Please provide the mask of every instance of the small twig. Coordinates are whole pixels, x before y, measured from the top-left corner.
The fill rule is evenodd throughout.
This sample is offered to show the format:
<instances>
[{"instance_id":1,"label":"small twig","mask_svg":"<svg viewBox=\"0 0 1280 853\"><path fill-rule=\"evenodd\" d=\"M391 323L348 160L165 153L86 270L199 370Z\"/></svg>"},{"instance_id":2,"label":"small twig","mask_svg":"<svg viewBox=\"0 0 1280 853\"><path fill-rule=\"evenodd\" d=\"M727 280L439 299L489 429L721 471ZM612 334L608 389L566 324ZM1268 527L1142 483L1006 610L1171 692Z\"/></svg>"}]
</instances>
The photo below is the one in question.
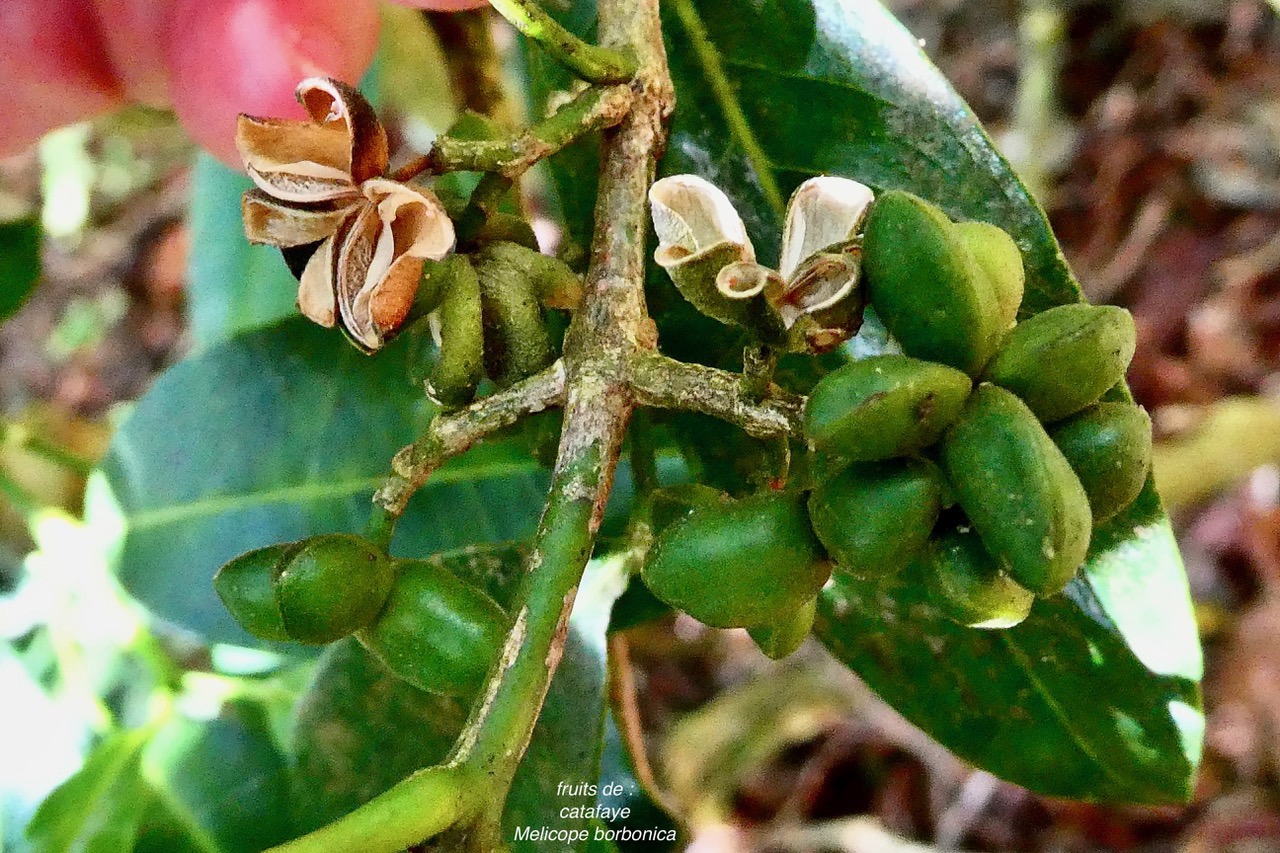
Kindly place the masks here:
<instances>
[{"instance_id":1,"label":"small twig","mask_svg":"<svg viewBox=\"0 0 1280 853\"><path fill-rule=\"evenodd\" d=\"M546 119L511 139L502 141L465 141L444 137L438 141L434 152L437 164L441 169L497 172L509 178L516 178L537 162L555 153L585 134L618 124L628 112L632 101L632 90L628 85L621 84L602 88L590 88Z\"/></svg>"},{"instance_id":2,"label":"small twig","mask_svg":"<svg viewBox=\"0 0 1280 853\"><path fill-rule=\"evenodd\" d=\"M537 42L555 59L576 75L591 83L618 83L630 80L636 72L637 64L633 57L619 51L586 43L570 32L552 18L532 0L490 0L491 5L518 30L527 37Z\"/></svg>"},{"instance_id":3,"label":"small twig","mask_svg":"<svg viewBox=\"0 0 1280 853\"><path fill-rule=\"evenodd\" d=\"M651 352L639 352L631 361L631 383L638 402L643 405L661 408L675 408L697 411L736 424L753 437L766 438L801 434L804 399L785 392L775 386L770 386L764 399L757 403L744 394L742 375L702 365L685 363Z\"/></svg>"},{"instance_id":4,"label":"small twig","mask_svg":"<svg viewBox=\"0 0 1280 853\"><path fill-rule=\"evenodd\" d=\"M648 756L637 697L638 693L627 639L622 633L609 635L608 652L612 705L618 726L632 763L636 778L642 788L659 807L678 822L683 822L682 810L672 795L659 784Z\"/></svg>"},{"instance_id":5,"label":"small twig","mask_svg":"<svg viewBox=\"0 0 1280 853\"><path fill-rule=\"evenodd\" d=\"M455 412L438 416L431 423L423 436L397 453L392 462L393 472L373 496L375 507L386 515L396 519L401 515L413 493L424 484L433 472L448 459L468 449L485 437L516 422L522 416L563 404L565 384L564 363L557 361L544 371Z\"/></svg>"},{"instance_id":6,"label":"small twig","mask_svg":"<svg viewBox=\"0 0 1280 853\"><path fill-rule=\"evenodd\" d=\"M967 776L952 802L939 817L936 823L935 838L938 847L945 850L956 849L998 792L1000 783L996 777L984 771L976 770Z\"/></svg>"},{"instance_id":7,"label":"small twig","mask_svg":"<svg viewBox=\"0 0 1280 853\"><path fill-rule=\"evenodd\" d=\"M633 415L629 433L631 474L634 491L638 498L648 495L659 485L653 438L653 427L648 412L641 410Z\"/></svg>"},{"instance_id":8,"label":"small twig","mask_svg":"<svg viewBox=\"0 0 1280 853\"><path fill-rule=\"evenodd\" d=\"M394 173L395 180L406 181L424 172L472 171L496 173L513 181L539 161L555 153L586 134L615 125L622 120L630 109L633 93L628 84L589 88L543 121L512 137L500 140L461 140L446 135L439 138L429 153L406 164Z\"/></svg>"},{"instance_id":9,"label":"small twig","mask_svg":"<svg viewBox=\"0 0 1280 853\"><path fill-rule=\"evenodd\" d=\"M1142 203L1131 229L1108 263L1094 274L1083 277L1088 295L1094 302L1110 302L1140 269L1155 243L1165 231L1170 222L1173 205L1173 199L1166 192L1157 192Z\"/></svg>"},{"instance_id":10,"label":"small twig","mask_svg":"<svg viewBox=\"0 0 1280 853\"><path fill-rule=\"evenodd\" d=\"M1234 291L1250 286L1260 279L1280 269L1280 231L1260 246L1244 253L1223 259L1216 264L1215 276L1224 291Z\"/></svg>"},{"instance_id":11,"label":"small twig","mask_svg":"<svg viewBox=\"0 0 1280 853\"><path fill-rule=\"evenodd\" d=\"M515 110L505 93L502 81L502 58L494 43L491 24L493 20L489 9L481 9L468 12L423 12L424 16L440 41L452 90L460 98L460 108L494 119L500 126L513 126Z\"/></svg>"},{"instance_id":12,"label":"small twig","mask_svg":"<svg viewBox=\"0 0 1280 853\"><path fill-rule=\"evenodd\" d=\"M779 827L800 824L810 814L823 787L830 779L834 769L851 754L853 750L866 736L865 725L851 721L835 727L828 733L815 754L805 761L789 794L773 820L774 825Z\"/></svg>"},{"instance_id":13,"label":"small twig","mask_svg":"<svg viewBox=\"0 0 1280 853\"><path fill-rule=\"evenodd\" d=\"M7 445L37 455L78 475L87 476L94 468L94 462L35 434L21 424L10 424L0 423L0 445Z\"/></svg>"},{"instance_id":14,"label":"small twig","mask_svg":"<svg viewBox=\"0 0 1280 853\"><path fill-rule=\"evenodd\" d=\"M667 70L657 0L599 0L600 31L604 40L629 45L641 59L636 98L629 116L604 139L592 249L581 308L574 315L564 346L567 377L564 425L550 493L518 600L514 624L497 662L459 740L455 758L487 769L493 797L480 825L481 843L500 845L502 801L527 746L547 690L563 652L577 586L588 561L611 489L623 439L635 402L628 383L629 361L635 353L656 345L644 301L646 197L665 138L664 122L672 107L673 93Z\"/></svg>"}]
</instances>

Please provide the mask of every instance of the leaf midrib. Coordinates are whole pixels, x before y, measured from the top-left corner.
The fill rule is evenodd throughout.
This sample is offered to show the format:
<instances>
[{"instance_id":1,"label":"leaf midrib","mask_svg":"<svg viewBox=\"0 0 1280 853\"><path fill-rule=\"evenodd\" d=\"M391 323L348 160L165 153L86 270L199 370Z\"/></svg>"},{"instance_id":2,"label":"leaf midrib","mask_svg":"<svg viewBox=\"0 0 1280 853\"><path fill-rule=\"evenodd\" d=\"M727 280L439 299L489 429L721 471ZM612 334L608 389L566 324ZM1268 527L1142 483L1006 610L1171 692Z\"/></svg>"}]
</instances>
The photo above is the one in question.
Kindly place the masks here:
<instances>
[{"instance_id":1,"label":"leaf midrib","mask_svg":"<svg viewBox=\"0 0 1280 853\"><path fill-rule=\"evenodd\" d=\"M365 492L371 492L383 483L383 475L320 483L305 483L260 491L215 496L187 503L169 504L132 513L124 512L128 527L133 532L207 516L217 515L279 503L310 503L341 499ZM492 479L536 471L536 464L505 462L443 469L434 473L428 486Z\"/></svg>"}]
</instances>

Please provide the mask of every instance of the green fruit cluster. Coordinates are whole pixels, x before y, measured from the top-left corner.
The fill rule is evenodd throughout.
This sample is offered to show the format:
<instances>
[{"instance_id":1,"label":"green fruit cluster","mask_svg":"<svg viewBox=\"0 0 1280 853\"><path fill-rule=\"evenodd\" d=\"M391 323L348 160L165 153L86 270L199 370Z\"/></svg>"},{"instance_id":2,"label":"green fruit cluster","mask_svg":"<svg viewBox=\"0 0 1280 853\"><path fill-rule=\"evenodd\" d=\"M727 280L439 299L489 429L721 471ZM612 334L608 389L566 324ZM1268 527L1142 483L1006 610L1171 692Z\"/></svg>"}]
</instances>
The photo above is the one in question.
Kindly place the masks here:
<instances>
[{"instance_id":1,"label":"green fruit cluster","mask_svg":"<svg viewBox=\"0 0 1280 853\"><path fill-rule=\"evenodd\" d=\"M1121 308L1076 304L1056 307L1017 323L1025 276L1018 247L1004 231L984 223L952 223L940 209L906 192L886 192L870 208L864 239L866 285L870 303L906 354L873 357L844 366L825 377L812 392L805 413L807 435L814 447L848 464L815 487L808 503L813 529L839 570L863 579L898 572L917 559L926 565L930 596L952 619L978 627L1008 627L1025 618L1034 597L1057 594L1074 576L1085 560L1094 528L1130 505L1145 485L1151 458L1150 421L1134 404L1099 400L1121 381L1134 352L1136 334L1131 316Z\"/></svg>"},{"instance_id":2,"label":"green fruit cluster","mask_svg":"<svg viewBox=\"0 0 1280 853\"><path fill-rule=\"evenodd\" d=\"M214 587L230 613L251 635L268 640L326 644L352 634L396 675L421 689L446 695L471 696L478 690L505 637L508 617L487 594L465 583L436 560L394 560L357 535L327 533L298 542L274 545L248 552L226 563L214 577Z\"/></svg>"}]
</instances>

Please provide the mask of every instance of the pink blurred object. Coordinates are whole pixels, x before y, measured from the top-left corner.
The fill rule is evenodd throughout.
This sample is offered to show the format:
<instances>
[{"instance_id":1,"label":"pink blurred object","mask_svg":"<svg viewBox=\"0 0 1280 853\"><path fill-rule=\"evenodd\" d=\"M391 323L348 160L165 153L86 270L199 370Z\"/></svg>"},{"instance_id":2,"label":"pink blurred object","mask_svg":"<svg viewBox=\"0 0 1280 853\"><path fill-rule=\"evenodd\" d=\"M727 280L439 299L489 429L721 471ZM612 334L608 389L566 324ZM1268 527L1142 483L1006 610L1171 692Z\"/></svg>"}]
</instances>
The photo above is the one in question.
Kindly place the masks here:
<instances>
[{"instance_id":1,"label":"pink blurred object","mask_svg":"<svg viewBox=\"0 0 1280 853\"><path fill-rule=\"evenodd\" d=\"M318 74L354 82L364 74L376 50L379 21L375 0L25 0L1 0L0 5L0 79L5 79L5 122L0 125L0 156L20 151L54 128L109 111L130 100L159 107L172 105L192 138L228 164L240 167L233 143L235 117L240 111L263 116L304 117L292 94L300 79ZM458 11L483 7L485 0L399 0L404 5L436 11Z\"/></svg>"}]
</instances>

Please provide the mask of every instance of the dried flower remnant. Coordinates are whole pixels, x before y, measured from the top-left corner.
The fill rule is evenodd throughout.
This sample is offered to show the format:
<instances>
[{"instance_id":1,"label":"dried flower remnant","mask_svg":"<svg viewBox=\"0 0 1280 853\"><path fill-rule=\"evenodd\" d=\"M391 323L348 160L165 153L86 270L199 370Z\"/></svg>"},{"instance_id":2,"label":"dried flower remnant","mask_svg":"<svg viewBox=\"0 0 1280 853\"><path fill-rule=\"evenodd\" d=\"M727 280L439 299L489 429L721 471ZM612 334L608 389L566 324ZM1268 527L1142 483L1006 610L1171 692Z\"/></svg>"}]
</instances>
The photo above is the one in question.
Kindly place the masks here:
<instances>
[{"instance_id":1,"label":"dried flower remnant","mask_svg":"<svg viewBox=\"0 0 1280 853\"><path fill-rule=\"evenodd\" d=\"M246 169L257 188L245 193L241 207L248 240L285 248L319 244L301 273L298 306L304 315L324 327L340 326L359 348L372 353L403 325L414 302L425 260L440 260L454 248L454 227L437 198L427 189L382 178L388 167L387 135L367 101L348 85L328 78L308 78L299 85L296 96L310 116L309 122L240 116L236 140Z\"/></svg>"},{"instance_id":2,"label":"dried flower remnant","mask_svg":"<svg viewBox=\"0 0 1280 853\"><path fill-rule=\"evenodd\" d=\"M855 181L837 177L816 177L799 186L788 205L779 271L759 265L742 221L725 194L711 183L694 175L675 175L656 182L650 192L651 212L660 243L654 260L666 270L682 293L702 312L722 322L751 328L763 341L797 351L825 352L855 334L861 323L863 300L859 288L861 256L858 234L874 196L869 188Z\"/></svg>"}]
</instances>

